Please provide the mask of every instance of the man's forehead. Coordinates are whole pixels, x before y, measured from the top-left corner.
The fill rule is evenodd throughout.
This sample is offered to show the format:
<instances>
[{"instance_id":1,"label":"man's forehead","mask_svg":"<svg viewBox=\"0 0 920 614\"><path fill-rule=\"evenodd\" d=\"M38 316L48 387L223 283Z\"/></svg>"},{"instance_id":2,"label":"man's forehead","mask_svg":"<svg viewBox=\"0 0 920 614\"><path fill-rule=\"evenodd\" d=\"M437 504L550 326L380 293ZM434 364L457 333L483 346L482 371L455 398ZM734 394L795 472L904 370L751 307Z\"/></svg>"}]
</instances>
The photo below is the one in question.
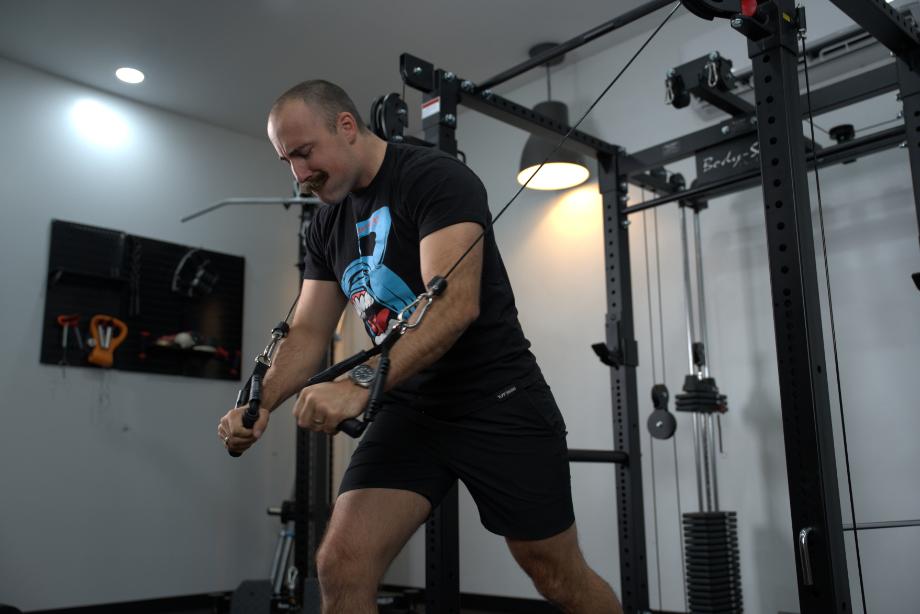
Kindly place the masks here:
<instances>
[{"instance_id":1,"label":"man's forehead","mask_svg":"<svg viewBox=\"0 0 920 614\"><path fill-rule=\"evenodd\" d=\"M299 108L292 105L285 105L279 108L269 117L268 126L268 133L272 141L289 147L293 140L301 141L314 137L321 126L316 120L315 116L306 105L300 104Z\"/></svg>"},{"instance_id":2,"label":"man's forehead","mask_svg":"<svg viewBox=\"0 0 920 614\"><path fill-rule=\"evenodd\" d=\"M272 118L277 126L315 126L321 119L321 115L318 109L300 99L292 99L284 102L275 109Z\"/></svg>"}]
</instances>

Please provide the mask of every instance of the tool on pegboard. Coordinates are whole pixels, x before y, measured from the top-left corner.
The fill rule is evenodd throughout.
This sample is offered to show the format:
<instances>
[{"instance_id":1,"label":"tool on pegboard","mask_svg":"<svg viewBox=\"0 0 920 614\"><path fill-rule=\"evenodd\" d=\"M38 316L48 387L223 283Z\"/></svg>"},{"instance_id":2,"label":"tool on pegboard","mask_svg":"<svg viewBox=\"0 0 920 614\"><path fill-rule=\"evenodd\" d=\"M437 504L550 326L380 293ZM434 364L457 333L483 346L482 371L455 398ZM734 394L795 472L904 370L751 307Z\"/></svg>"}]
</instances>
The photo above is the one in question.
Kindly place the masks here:
<instances>
[{"instance_id":1,"label":"tool on pegboard","mask_svg":"<svg viewBox=\"0 0 920 614\"><path fill-rule=\"evenodd\" d=\"M80 318L78 314L63 314L57 316L56 321L62 328L61 346L62 350L61 358L58 364L65 366L69 364L68 359L69 332L72 328L78 345L81 352L84 348L82 337L79 327L79 320Z\"/></svg>"},{"instance_id":2,"label":"tool on pegboard","mask_svg":"<svg viewBox=\"0 0 920 614\"><path fill-rule=\"evenodd\" d=\"M97 314L90 321L90 331L93 341L93 348L87 360L92 364L106 368L112 367L114 360L113 352L126 338L128 331L126 324L113 316L102 314ZM117 334L113 337L113 333L117 329Z\"/></svg>"}]
</instances>

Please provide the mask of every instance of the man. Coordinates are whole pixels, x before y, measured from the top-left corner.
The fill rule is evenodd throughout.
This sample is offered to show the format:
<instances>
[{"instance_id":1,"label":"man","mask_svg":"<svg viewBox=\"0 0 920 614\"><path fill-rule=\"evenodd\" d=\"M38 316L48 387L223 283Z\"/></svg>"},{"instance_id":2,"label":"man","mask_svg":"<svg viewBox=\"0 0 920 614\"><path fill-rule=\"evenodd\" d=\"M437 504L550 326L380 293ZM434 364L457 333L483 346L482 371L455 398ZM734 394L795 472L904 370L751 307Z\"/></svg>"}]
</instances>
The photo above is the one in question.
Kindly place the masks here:
<instances>
[{"instance_id":1,"label":"man","mask_svg":"<svg viewBox=\"0 0 920 614\"><path fill-rule=\"evenodd\" d=\"M316 560L325 613L375 613L377 587L389 564L458 478L464 481L476 503L485 528L504 537L514 557L546 598L568 612L608 614L622 611L610 586L588 567L578 547L571 497L564 422L518 323L512 292L492 234L488 232L449 276L447 290L435 300L419 327L408 331L392 349L385 404L368 429L347 470ZM369 368L300 391L300 387L317 371L345 304L350 301L364 321L368 334L378 343L391 321L438 275L444 276L491 222L484 188L478 178L460 161L431 149L387 143L369 132L344 90L326 81L309 81L296 86L278 98L268 118L268 135L281 160L290 167L297 181L327 204L317 211L309 232L302 289L289 332L265 378L260 418L251 431L241 427L242 407L231 410L220 421L218 434L231 451L244 452L263 434L272 409L299 392L293 411L299 427L334 434L341 421L360 415L368 400Z\"/></svg>"}]
</instances>

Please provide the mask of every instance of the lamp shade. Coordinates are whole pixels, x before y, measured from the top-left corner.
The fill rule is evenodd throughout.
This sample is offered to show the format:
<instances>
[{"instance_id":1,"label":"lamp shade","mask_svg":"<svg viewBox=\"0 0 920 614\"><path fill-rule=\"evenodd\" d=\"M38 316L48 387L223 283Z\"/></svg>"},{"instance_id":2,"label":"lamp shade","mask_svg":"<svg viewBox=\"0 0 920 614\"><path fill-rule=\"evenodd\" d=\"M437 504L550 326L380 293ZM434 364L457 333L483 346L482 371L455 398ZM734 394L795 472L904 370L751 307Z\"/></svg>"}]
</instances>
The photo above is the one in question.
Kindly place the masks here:
<instances>
[{"instance_id":1,"label":"lamp shade","mask_svg":"<svg viewBox=\"0 0 920 614\"><path fill-rule=\"evenodd\" d=\"M569 188L580 184L588 179L590 172L582 156L563 147L556 151L527 185L528 188L543 190L556 190ZM523 186L538 167L557 146L558 141L531 135L527 141L523 150L517 180ZM533 110L537 113L549 117L563 125L568 125L568 112L565 103L551 100L537 104Z\"/></svg>"}]
</instances>

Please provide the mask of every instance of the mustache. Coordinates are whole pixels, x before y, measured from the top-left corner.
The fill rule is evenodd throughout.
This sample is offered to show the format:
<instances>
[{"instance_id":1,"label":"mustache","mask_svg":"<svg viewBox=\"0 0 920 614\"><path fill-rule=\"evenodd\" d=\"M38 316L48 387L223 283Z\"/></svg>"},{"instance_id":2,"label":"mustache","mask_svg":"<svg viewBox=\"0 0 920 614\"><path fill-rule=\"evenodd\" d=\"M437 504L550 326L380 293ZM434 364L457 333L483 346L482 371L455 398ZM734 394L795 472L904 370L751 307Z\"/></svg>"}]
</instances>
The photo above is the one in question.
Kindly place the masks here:
<instances>
[{"instance_id":1,"label":"mustache","mask_svg":"<svg viewBox=\"0 0 920 614\"><path fill-rule=\"evenodd\" d=\"M301 193L306 194L312 193L321 188L328 178L328 174L322 171L318 171L312 175L308 180L300 184L299 187Z\"/></svg>"}]
</instances>

